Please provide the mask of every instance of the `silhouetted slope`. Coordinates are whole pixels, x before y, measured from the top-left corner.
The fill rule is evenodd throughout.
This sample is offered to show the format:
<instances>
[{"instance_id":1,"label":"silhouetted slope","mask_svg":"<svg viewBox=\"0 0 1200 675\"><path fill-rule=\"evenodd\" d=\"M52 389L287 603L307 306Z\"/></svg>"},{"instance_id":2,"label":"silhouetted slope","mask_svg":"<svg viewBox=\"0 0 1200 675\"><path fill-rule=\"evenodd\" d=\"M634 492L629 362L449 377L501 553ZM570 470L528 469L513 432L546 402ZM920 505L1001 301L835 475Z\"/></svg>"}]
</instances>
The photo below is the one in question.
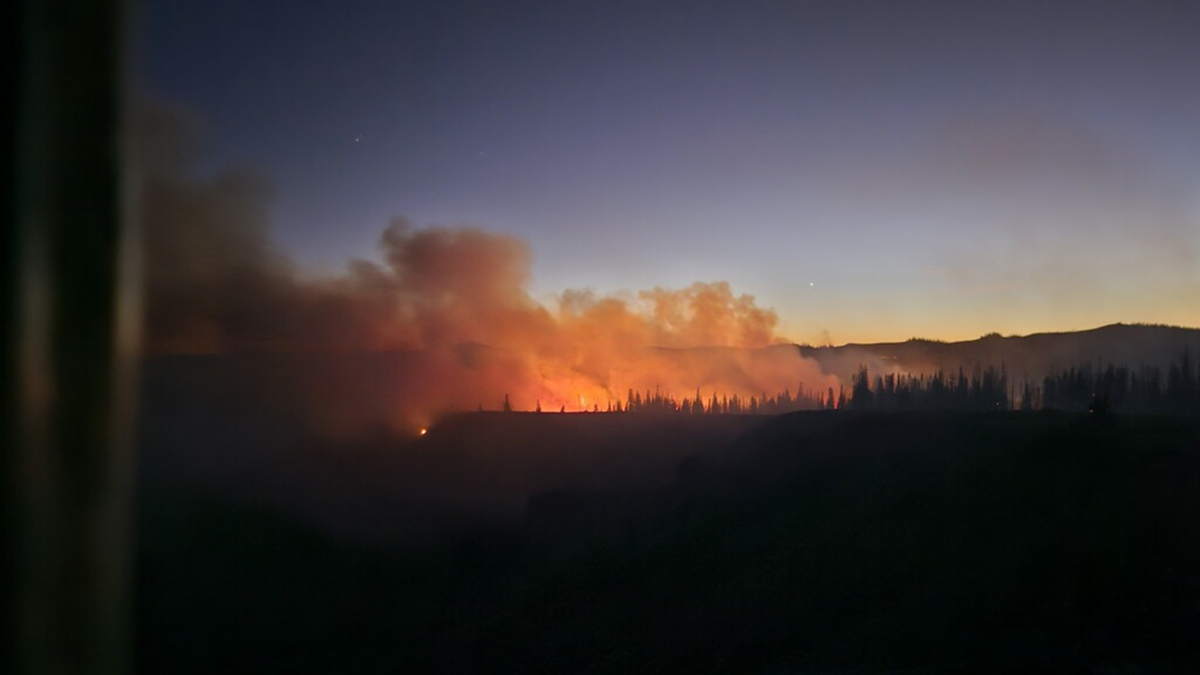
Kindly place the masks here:
<instances>
[{"instance_id":1,"label":"silhouetted slope","mask_svg":"<svg viewBox=\"0 0 1200 675\"><path fill-rule=\"evenodd\" d=\"M666 416L629 414L488 412L456 414L431 425L426 436L397 434L377 426L346 436L308 435L265 413L257 420L236 406L228 410L200 406L169 430L145 435L142 479L148 491L184 489L273 505L301 514L334 531L375 536L399 533L411 534L465 523L512 522L522 517L530 496L549 490L661 489L674 481L676 464L688 453L713 452L769 418L733 415ZM172 439L186 436L186 445Z\"/></svg>"},{"instance_id":2,"label":"silhouetted slope","mask_svg":"<svg viewBox=\"0 0 1200 675\"><path fill-rule=\"evenodd\" d=\"M1135 368L1144 365L1165 369L1184 352L1200 353L1200 329L1179 327L1115 324L1091 330L1006 337L991 335L975 340L948 343L918 339L897 343L849 344L837 347L800 347L802 355L818 361L826 372L847 378L861 364L867 364L876 371L897 368L902 370L929 373L939 370L952 373L962 367L968 374L975 366L1004 365L1013 380L1039 381L1046 376L1071 367L1089 363L1117 364Z\"/></svg>"},{"instance_id":3,"label":"silhouetted slope","mask_svg":"<svg viewBox=\"0 0 1200 675\"><path fill-rule=\"evenodd\" d=\"M1200 626L1200 579L1190 571L1200 560L1196 537L1200 500L1187 487L1200 476L1200 430L1194 421L1135 420L1101 427L1074 416L931 414L851 417L801 413L779 419L738 443L719 464L679 485L674 520L577 558L573 566L549 565L534 597L559 607L552 619L538 621L536 612L522 616L523 631L548 633L541 644L586 644L598 654L621 656L616 668L679 668L687 672L857 670L1029 668L1059 671L1131 663L1143 669L1196 661L1191 637ZM578 667L581 662L530 654L549 671Z\"/></svg>"},{"instance_id":4,"label":"silhouetted slope","mask_svg":"<svg viewBox=\"0 0 1200 675\"><path fill-rule=\"evenodd\" d=\"M689 452L699 434L656 433L657 457L682 456L668 481L569 482L530 495L525 523L449 531L442 538L380 540L380 546L342 543L258 510L209 501L186 508L146 504L140 600L143 671L208 672L235 664L323 671L347 662L362 672L880 672L1079 671L1188 672L1200 666L1194 639L1200 627L1200 465L1200 419L1123 417L1100 424L1078 415L945 413L863 414L824 412L779 416L728 445ZM572 437L602 445L632 436L605 425L635 424L630 416L495 415L465 419L452 444L464 468L476 457L496 454L495 432L524 433L521 446L550 448ZM704 417L642 418L708 424ZM568 456L578 448L569 442L553 451Z\"/></svg>"}]
</instances>

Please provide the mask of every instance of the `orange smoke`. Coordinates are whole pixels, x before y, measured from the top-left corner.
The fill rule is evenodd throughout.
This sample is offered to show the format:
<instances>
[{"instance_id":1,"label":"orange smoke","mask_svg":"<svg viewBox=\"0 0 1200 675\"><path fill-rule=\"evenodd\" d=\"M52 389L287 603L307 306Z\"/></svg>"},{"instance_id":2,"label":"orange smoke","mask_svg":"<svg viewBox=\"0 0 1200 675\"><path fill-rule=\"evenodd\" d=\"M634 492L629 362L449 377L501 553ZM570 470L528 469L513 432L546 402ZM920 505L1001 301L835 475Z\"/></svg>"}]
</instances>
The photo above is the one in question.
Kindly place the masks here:
<instances>
[{"instance_id":1,"label":"orange smoke","mask_svg":"<svg viewBox=\"0 0 1200 675\"><path fill-rule=\"evenodd\" d=\"M407 423L424 425L439 413L454 410L501 409L506 398L514 410L605 410L635 393L658 392L680 399L699 394L749 398L804 386L818 390L838 384L791 346L776 345L776 313L755 303L753 296L734 293L727 282L697 283L682 289L652 288L629 300L577 290L563 291L551 307L536 302L527 291L531 258L528 247L517 239L472 228L415 227L404 218L394 218L379 239L381 261L351 260L343 274L331 278L307 279L273 245L268 234L269 191L264 180L233 172L206 179L194 179L172 116L150 109L141 124L142 146L154 150L152 161L144 161L142 186L146 280L146 343L151 354L261 352L318 355L393 354L392 366L358 372L355 378L380 380L372 383L346 382L343 368L311 387L313 407L327 412L339 406L356 406Z\"/></svg>"}]
</instances>

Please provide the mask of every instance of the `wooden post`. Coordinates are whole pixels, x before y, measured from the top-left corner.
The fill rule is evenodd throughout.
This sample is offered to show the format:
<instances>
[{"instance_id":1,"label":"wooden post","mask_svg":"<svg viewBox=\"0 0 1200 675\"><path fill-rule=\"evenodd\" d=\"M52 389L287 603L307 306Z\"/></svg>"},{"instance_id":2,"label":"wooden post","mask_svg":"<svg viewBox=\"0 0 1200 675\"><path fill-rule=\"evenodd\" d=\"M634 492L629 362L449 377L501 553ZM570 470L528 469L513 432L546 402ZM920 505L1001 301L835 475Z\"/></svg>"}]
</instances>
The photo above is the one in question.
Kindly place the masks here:
<instances>
[{"instance_id":1,"label":"wooden post","mask_svg":"<svg viewBox=\"0 0 1200 675\"><path fill-rule=\"evenodd\" d=\"M137 347L131 259L121 257L130 253L122 176L123 63L122 4L108 0L25 0L16 4L19 17L8 24L17 51L13 178L4 256L3 326L5 442L10 454L5 531L13 572L5 577L5 607L15 621L0 669L12 673L115 673L129 671L132 462L128 444L134 384L130 370Z\"/></svg>"}]
</instances>

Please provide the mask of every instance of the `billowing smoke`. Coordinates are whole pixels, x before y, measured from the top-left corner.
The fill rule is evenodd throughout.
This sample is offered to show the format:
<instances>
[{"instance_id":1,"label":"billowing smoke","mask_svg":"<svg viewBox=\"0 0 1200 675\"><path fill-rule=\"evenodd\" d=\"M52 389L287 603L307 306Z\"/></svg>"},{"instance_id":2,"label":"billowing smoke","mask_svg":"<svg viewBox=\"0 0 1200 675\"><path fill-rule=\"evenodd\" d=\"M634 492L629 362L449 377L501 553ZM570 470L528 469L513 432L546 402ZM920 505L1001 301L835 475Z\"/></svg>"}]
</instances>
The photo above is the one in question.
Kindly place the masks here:
<instances>
[{"instance_id":1,"label":"billowing smoke","mask_svg":"<svg viewBox=\"0 0 1200 675\"><path fill-rule=\"evenodd\" d=\"M352 260L341 275L312 279L275 248L269 235L270 188L263 178L232 171L205 178L194 175L190 148L195 146L184 117L161 109L148 109L139 123L140 145L147 150L141 164L146 283L145 343L150 354L286 354L287 370L305 369L327 373L313 382L289 372L298 384L273 393L307 392L312 406L335 418L339 407L358 412L344 417L382 415L394 424L419 424L451 409L499 408L507 395L513 409L602 409L626 399L628 391L658 391L681 399L695 394L750 397L805 385L820 391L834 382L791 346L777 345L776 314L723 282L697 283L682 289L654 288L627 299L575 290L564 291L551 306L534 301L527 289L532 254L521 240L472 228L418 227L404 218L394 218L379 238L380 261Z\"/></svg>"}]
</instances>

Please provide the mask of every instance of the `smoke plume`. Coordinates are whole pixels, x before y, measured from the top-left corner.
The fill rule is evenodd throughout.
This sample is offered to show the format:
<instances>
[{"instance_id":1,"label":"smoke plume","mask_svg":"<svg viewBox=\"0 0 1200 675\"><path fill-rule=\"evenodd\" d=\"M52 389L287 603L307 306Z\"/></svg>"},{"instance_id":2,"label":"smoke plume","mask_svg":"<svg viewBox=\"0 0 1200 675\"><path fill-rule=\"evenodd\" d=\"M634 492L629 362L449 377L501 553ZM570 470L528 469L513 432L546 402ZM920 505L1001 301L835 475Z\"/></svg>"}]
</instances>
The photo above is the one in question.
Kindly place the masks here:
<instances>
[{"instance_id":1,"label":"smoke plume","mask_svg":"<svg viewBox=\"0 0 1200 675\"><path fill-rule=\"evenodd\" d=\"M534 301L527 289L532 254L524 241L470 227L419 227L402 217L393 218L379 237L379 260L351 260L340 275L310 278L274 246L269 233L270 186L262 176L230 171L203 178L194 171L195 130L182 115L160 108L144 110L138 125L146 276L145 341L149 354L286 354L292 364L323 362L324 379L289 389L312 391L312 407L328 411L347 402L317 392L354 392L355 406L412 425L453 409L499 408L506 395L514 409L603 409L626 398L627 392L655 390L681 398L696 393L747 397L805 385L821 389L834 382L790 346L777 345L775 312L757 305L753 296L735 293L726 282L696 283L681 289L653 288L626 299L580 290L565 290L549 305Z\"/></svg>"}]
</instances>

